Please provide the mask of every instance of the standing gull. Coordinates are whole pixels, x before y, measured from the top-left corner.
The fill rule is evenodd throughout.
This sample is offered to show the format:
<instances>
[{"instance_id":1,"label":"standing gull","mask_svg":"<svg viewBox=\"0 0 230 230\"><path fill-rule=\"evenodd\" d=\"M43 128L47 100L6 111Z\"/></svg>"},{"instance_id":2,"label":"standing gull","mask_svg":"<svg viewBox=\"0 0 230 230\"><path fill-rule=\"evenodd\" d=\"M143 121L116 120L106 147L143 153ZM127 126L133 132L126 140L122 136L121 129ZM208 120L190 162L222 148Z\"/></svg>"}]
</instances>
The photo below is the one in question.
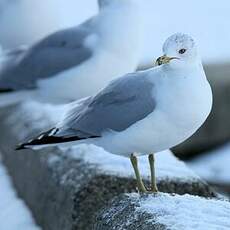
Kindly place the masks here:
<instances>
[{"instance_id":1,"label":"standing gull","mask_svg":"<svg viewBox=\"0 0 230 230\"><path fill-rule=\"evenodd\" d=\"M70 110L63 121L53 129L38 136L39 137L19 146L18 149L38 147L54 144L58 144L62 143L76 145L83 143L93 144L102 147L106 150L114 154L122 155L130 158L134 169L137 180L137 185L140 192L145 192L147 191L142 181L138 168L137 156L140 155L148 154L151 172L151 192L157 192L154 168L154 157L153 153L168 149L182 142L191 136L204 123L210 112L212 105L212 94L211 89L204 72L195 42L190 36L178 33L168 38L164 44L163 49L164 55L156 60L159 66L148 70L126 75L112 82L95 96L85 100L78 106Z\"/></svg>"},{"instance_id":2,"label":"standing gull","mask_svg":"<svg viewBox=\"0 0 230 230\"><path fill-rule=\"evenodd\" d=\"M93 95L107 85L109 81L115 78L134 71L137 67L140 58L143 33L141 19L139 15L139 0L99 0L100 9L99 14L76 27L60 31L50 35L27 49L20 49L19 51L7 53L5 58L1 61L0 76L0 93L4 94L0 99L0 103L4 102L3 99L12 98L12 94L18 95L13 99L21 100L28 94L38 100L59 103L72 101L84 97Z\"/></svg>"}]
</instances>

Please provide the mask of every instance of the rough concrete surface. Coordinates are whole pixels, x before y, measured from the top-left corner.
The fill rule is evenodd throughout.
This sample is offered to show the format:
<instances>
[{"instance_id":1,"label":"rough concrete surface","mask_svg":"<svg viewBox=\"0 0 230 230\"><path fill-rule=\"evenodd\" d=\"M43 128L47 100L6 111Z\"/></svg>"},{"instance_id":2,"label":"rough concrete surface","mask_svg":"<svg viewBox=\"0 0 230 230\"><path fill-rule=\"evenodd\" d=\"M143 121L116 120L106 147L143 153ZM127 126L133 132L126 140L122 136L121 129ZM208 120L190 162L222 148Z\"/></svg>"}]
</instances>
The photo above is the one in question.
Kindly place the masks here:
<instances>
[{"instance_id":1,"label":"rough concrete surface","mask_svg":"<svg viewBox=\"0 0 230 230\"><path fill-rule=\"evenodd\" d=\"M98 213L96 221L93 230L109 230L107 229L119 230L166 230L167 226L154 222L154 216L150 214L146 213L138 212L136 210L139 206L138 202L130 196L125 195L121 195L114 199L105 207Z\"/></svg>"},{"instance_id":2,"label":"rough concrete surface","mask_svg":"<svg viewBox=\"0 0 230 230\"><path fill-rule=\"evenodd\" d=\"M220 229L224 230L228 230L230 226L229 212L230 210L230 204L228 200L206 199L200 197L189 195L182 195L173 194L159 193L157 194L151 194L139 196L135 194L123 194L114 199L98 213L93 230L106 230L110 229L117 230L134 230L138 229L143 230L185 230L183 229L192 230L201 230L205 229L214 230Z\"/></svg>"}]
</instances>

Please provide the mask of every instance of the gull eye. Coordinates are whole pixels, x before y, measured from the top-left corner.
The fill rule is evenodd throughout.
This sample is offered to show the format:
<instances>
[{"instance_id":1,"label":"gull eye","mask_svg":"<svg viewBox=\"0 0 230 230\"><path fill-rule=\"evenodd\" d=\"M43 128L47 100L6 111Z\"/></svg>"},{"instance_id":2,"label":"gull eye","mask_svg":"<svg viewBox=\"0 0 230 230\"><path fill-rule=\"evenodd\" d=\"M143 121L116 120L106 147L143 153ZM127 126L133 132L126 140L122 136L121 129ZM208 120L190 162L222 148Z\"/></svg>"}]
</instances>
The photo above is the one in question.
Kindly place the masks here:
<instances>
[{"instance_id":1,"label":"gull eye","mask_svg":"<svg viewBox=\"0 0 230 230\"><path fill-rule=\"evenodd\" d=\"M186 49L182 48L184 49L180 49L179 52L178 50L179 54L184 54L186 51Z\"/></svg>"}]
</instances>

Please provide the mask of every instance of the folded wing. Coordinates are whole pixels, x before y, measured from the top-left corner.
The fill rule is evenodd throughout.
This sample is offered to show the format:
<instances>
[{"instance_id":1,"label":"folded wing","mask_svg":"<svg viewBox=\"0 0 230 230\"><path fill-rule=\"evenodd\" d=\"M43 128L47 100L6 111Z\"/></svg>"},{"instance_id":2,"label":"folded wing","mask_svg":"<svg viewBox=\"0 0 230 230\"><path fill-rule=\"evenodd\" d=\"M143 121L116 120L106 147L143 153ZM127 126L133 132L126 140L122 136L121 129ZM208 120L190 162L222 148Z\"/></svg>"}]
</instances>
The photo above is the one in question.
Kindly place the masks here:
<instances>
[{"instance_id":1,"label":"folded wing","mask_svg":"<svg viewBox=\"0 0 230 230\"><path fill-rule=\"evenodd\" d=\"M93 53L92 49L91 49L85 45L85 39L92 34L91 25L91 21L87 21L80 26L60 31L50 35L28 49L21 50L17 52L12 52L1 65L0 72L0 91L4 92L5 91L37 88L37 80L52 77L56 74L70 68L80 65L91 58Z\"/></svg>"},{"instance_id":2,"label":"folded wing","mask_svg":"<svg viewBox=\"0 0 230 230\"><path fill-rule=\"evenodd\" d=\"M53 129L38 136L38 137L27 143L23 144L23 147L31 145L37 145L57 143L99 137L105 132L110 130L120 132L126 129L135 123L143 119L155 110L156 103L153 94L154 86L148 79L144 72L140 73L129 74L112 82L107 87L94 97L88 98L81 103L74 107L67 113L66 117L60 125Z\"/></svg>"}]
</instances>

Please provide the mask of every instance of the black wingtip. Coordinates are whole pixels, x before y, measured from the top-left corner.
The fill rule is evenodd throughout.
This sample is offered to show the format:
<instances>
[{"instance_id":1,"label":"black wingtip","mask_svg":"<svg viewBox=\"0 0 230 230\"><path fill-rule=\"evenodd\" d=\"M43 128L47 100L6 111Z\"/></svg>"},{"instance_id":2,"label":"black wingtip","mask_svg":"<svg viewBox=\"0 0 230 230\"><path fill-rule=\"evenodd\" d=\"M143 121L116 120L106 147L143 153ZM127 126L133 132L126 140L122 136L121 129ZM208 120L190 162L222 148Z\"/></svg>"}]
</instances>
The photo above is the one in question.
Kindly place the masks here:
<instances>
[{"instance_id":1,"label":"black wingtip","mask_svg":"<svg viewBox=\"0 0 230 230\"><path fill-rule=\"evenodd\" d=\"M16 151L28 149L31 147L29 146L38 145L42 145L47 143L45 141L47 137L49 138L49 134L54 131L56 131L59 129L54 128L50 130L39 135L37 138L33 139L30 140L24 143L22 143L18 144L15 148Z\"/></svg>"},{"instance_id":2,"label":"black wingtip","mask_svg":"<svg viewBox=\"0 0 230 230\"><path fill-rule=\"evenodd\" d=\"M17 151L21 150L28 149L26 146L26 144L20 144L16 146L15 149Z\"/></svg>"},{"instance_id":3,"label":"black wingtip","mask_svg":"<svg viewBox=\"0 0 230 230\"><path fill-rule=\"evenodd\" d=\"M15 91L13 89L7 88L0 88L0 93L9 93Z\"/></svg>"},{"instance_id":4,"label":"black wingtip","mask_svg":"<svg viewBox=\"0 0 230 230\"><path fill-rule=\"evenodd\" d=\"M48 131L41 134L36 138L21 144L17 145L15 148L16 151L21 150L28 149L32 148L32 146L44 145L59 144L65 142L69 142L81 140L89 138L97 138L101 136L90 136L86 138L84 137L82 138L77 136L69 137L55 136L59 129L57 128L53 128Z\"/></svg>"}]
</instances>

